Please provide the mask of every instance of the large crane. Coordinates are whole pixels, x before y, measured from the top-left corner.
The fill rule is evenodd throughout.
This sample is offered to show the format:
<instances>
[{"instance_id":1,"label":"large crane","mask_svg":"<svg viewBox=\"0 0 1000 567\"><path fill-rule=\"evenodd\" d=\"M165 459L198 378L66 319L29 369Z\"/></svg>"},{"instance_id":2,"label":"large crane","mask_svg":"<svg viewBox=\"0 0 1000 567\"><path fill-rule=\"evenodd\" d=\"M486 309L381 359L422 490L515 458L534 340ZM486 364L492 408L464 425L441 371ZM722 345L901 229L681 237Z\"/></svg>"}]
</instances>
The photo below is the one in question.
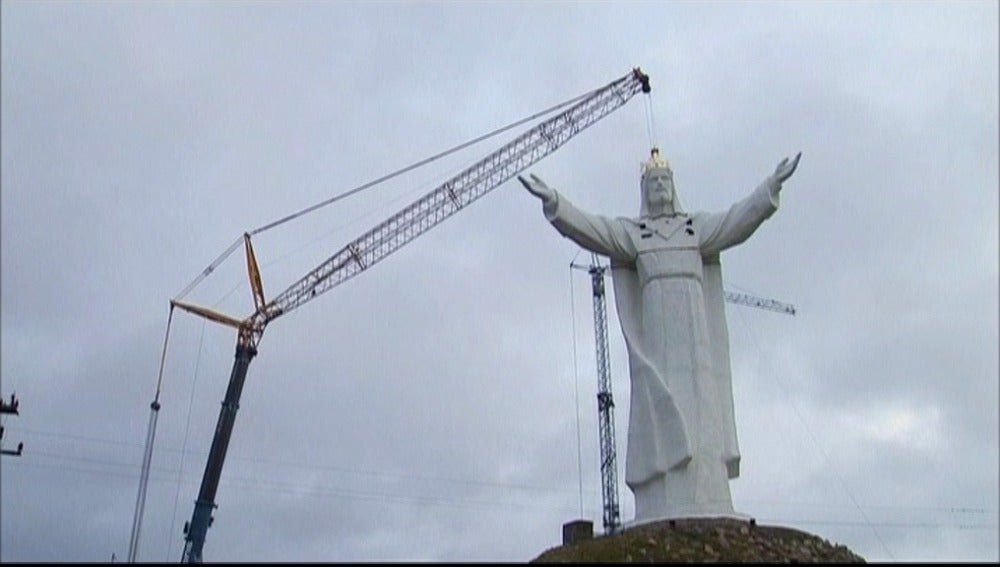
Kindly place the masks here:
<instances>
[{"instance_id":1,"label":"large crane","mask_svg":"<svg viewBox=\"0 0 1000 567\"><path fill-rule=\"evenodd\" d=\"M624 76L580 98L578 102L566 110L530 129L506 145L468 168L356 239L269 301L265 297L259 269L249 234L244 234L243 241L255 312L241 319L202 306L171 299L171 315L175 307L236 329L237 339L235 358L192 517L185 527L185 543L182 562L201 562L207 530L211 524L217 490L249 364L256 355L259 342L268 324L365 270L557 149L575 135L623 105L639 92L650 93L649 78L637 67ZM144 489L141 481L136 517L140 518ZM136 520L133 530L133 549L138 533ZM154 400L153 413L158 410L158 403ZM151 416L151 432L156 419ZM147 444L151 444L151 433L147 438Z\"/></svg>"},{"instance_id":2,"label":"large crane","mask_svg":"<svg viewBox=\"0 0 1000 567\"><path fill-rule=\"evenodd\" d=\"M614 405L610 368L605 287L604 278L609 266L600 264L596 254L592 254L592 263L588 266L571 262L571 269L585 270L590 274L594 313L596 365L598 378L599 441L602 485L603 525L606 534L612 534L620 530L621 525L618 495L616 446L613 411ZM723 298L730 303L770 310L786 314L795 315L796 311L795 306L772 299L761 298L750 294L733 292L726 290Z\"/></svg>"}]
</instances>

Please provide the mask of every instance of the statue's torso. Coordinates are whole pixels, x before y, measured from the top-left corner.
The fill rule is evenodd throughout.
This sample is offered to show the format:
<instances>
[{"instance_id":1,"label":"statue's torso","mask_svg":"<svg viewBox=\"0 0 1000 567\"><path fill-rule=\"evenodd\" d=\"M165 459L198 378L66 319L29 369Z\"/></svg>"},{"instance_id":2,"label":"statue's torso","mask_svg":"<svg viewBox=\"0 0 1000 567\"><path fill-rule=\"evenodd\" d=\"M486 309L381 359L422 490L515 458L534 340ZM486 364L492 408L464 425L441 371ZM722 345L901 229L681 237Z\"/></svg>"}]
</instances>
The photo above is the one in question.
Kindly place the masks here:
<instances>
[{"instance_id":1,"label":"statue's torso","mask_svg":"<svg viewBox=\"0 0 1000 567\"><path fill-rule=\"evenodd\" d=\"M672 216L646 217L625 222L626 229L635 246L637 253L635 263L639 279L643 287L651 281L664 278L692 278L701 283L703 276L702 258L699 249L699 239L692 218L684 213Z\"/></svg>"}]
</instances>

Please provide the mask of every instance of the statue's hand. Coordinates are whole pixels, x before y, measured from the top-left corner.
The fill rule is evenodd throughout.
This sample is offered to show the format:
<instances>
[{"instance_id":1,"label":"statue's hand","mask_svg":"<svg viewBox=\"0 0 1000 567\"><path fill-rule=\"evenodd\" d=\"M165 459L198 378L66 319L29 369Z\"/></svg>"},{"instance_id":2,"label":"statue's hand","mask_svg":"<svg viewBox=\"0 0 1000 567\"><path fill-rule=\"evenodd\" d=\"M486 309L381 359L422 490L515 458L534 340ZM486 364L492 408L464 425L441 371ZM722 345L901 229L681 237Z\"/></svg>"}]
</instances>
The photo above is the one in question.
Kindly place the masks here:
<instances>
[{"instance_id":1,"label":"statue's hand","mask_svg":"<svg viewBox=\"0 0 1000 567\"><path fill-rule=\"evenodd\" d=\"M780 184L791 177L797 167L801 155L800 151L790 163L787 157L782 160L777 166L772 177Z\"/></svg>"},{"instance_id":2,"label":"statue's hand","mask_svg":"<svg viewBox=\"0 0 1000 567\"><path fill-rule=\"evenodd\" d=\"M555 191L549 187L538 177L531 173L530 180L520 175L519 174L518 179L530 193L534 195L546 203L553 201L556 197Z\"/></svg>"}]
</instances>

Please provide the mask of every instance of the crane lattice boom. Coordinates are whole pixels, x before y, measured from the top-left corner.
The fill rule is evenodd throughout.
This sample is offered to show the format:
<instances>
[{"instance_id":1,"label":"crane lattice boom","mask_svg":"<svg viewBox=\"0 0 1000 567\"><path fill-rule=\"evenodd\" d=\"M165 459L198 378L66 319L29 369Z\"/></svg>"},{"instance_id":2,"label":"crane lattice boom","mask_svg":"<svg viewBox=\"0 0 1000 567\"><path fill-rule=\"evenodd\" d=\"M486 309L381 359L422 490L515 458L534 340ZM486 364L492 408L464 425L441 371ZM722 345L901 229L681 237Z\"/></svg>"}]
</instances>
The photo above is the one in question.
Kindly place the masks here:
<instances>
[{"instance_id":1,"label":"crane lattice boom","mask_svg":"<svg viewBox=\"0 0 1000 567\"><path fill-rule=\"evenodd\" d=\"M725 300L732 303L765 309L788 314L795 315L796 311L794 305L787 304L771 299L760 298L744 293L738 293L725 291Z\"/></svg>"},{"instance_id":2,"label":"crane lattice boom","mask_svg":"<svg viewBox=\"0 0 1000 567\"><path fill-rule=\"evenodd\" d=\"M457 175L353 241L276 297L254 316L263 324L298 307L368 268L557 149L571 138L622 105L639 92L650 92L648 77L637 68L629 74L596 91L569 109L531 129L514 140Z\"/></svg>"}]
</instances>

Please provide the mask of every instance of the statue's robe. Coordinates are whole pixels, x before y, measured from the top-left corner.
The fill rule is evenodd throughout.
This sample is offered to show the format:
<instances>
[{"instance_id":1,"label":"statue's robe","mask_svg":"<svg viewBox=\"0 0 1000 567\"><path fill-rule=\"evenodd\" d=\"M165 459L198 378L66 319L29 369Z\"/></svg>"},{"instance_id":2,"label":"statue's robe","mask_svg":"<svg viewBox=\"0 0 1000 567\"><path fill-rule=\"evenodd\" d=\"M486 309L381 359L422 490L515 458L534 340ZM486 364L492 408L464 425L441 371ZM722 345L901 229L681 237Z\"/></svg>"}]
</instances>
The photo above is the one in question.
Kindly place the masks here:
<instances>
[{"instance_id":1,"label":"statue's robe","mask_svg":"<svg viewBox=\"0 0 1000 567\"><path fill-rule=\"evenodd\" d=\"M719 252L743 242L778 209L780 186L769 178L748 197L719 213L682 213L613 219L580 211L559 193L543 207L547 219L563 234L584 248L611 258L616 304L628 352L631 386L626 473L626 481L636 498L636 520L733 513L728 479L738 477L740 459L735 423L727 330Z\"/></svg>"}]
</instances>

